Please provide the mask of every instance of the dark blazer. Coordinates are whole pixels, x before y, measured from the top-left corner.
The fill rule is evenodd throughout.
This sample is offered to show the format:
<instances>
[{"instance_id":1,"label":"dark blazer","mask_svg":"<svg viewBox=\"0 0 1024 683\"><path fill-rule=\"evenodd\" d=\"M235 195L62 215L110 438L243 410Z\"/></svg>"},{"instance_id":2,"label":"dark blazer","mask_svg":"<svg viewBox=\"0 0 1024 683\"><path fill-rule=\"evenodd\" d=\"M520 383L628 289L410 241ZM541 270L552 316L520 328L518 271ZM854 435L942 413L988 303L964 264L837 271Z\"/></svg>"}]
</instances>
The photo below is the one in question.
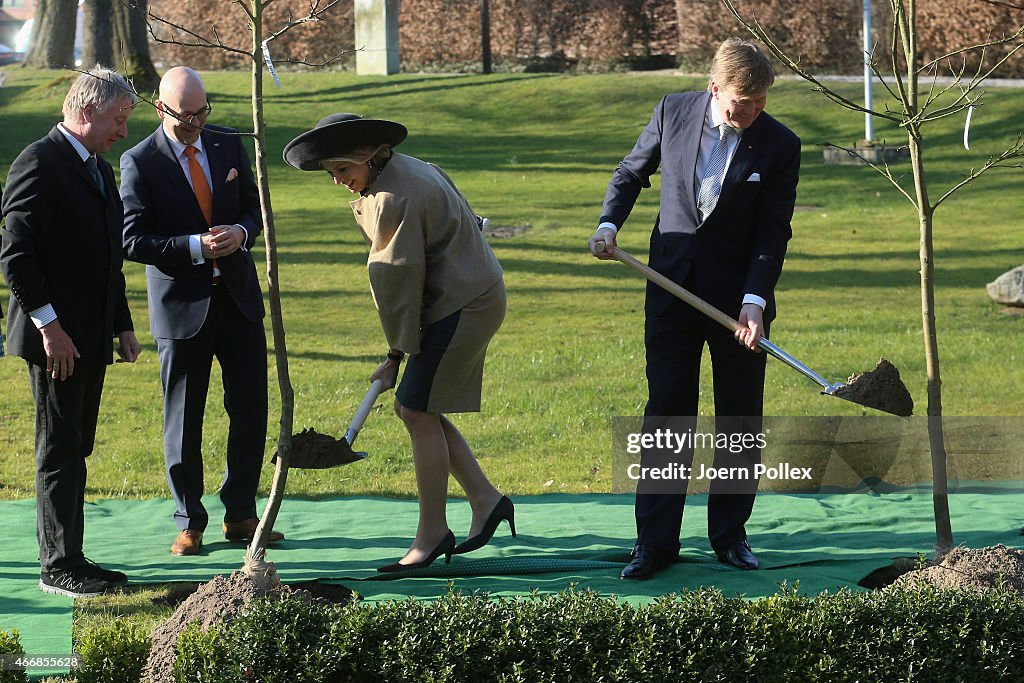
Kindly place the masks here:
<instances>
[{"instance_id":1,"label":"dark blazer","mask_svg":"<svg viewBox=\"0 0 1024 683\"><path fill-rule=\"evenodd\" d=\"M153 133L121 156L121 193L124 204L123 247L128 259L146 264L151 334L156 338L189 339L198 332L206 318L212 293L212 265L209 260L199 266L192 264L187 235L206 232L208 227L191 187L162 129L158 127ZM262 229L259 197L249 160L239 136L212 132L233 130L208 125L201 134L203 147L208 157L213 188L213 224L242 225L249 235L244 248L218 261L224 283L242 314L252 322L262 320L265 311L254 262L250 251Z\"/></svg>"},{"instance_id":2,"label":"dark blazer","mask_svg":"<svg viewBox=\"0 0 1024 683\"><path fill-rule=\"evenodd\" d=\"M2 208L5 219L0 250L0 266L12 292L8 313L8 351L34 364L45 366L46 360L41 335L29 316L30 311L51 303L65 332L71 337L83 359L101 359L112 364L114 335L133 328L126 298L121 237L122 205L110 164L98 156L98 165L107 190L103 196L81 159L63 134L55 126L46 137L31 144L17 157L8 174Z\"/></svg>"},{"instance_id":3,"label":"dark blazer","mask_svg":"<svg viewBox=\"0 0 1024 683\"><path fill-rule=\"evenodd\" d=\"M693 269L696 294L735 317L745 293L755 294L767 300L764 321L771 321L775 314L774 290L781 272L791 231L791 219L795 204L800 158L800 140L794 133L763 111L744 132L725 177L717 206L701 225L696 203L695 172L701 135L711 97L709 92L693 92L664 96L630 154L619 165L608 187L600 220L622 228L642 188L650 187L650 177L661 167L662 179L659 214L651 239L650 266L682 285ZM673 303L675 297L654 285L648 287L648 311L658 313Z\"/></svg>"}]
</instances>

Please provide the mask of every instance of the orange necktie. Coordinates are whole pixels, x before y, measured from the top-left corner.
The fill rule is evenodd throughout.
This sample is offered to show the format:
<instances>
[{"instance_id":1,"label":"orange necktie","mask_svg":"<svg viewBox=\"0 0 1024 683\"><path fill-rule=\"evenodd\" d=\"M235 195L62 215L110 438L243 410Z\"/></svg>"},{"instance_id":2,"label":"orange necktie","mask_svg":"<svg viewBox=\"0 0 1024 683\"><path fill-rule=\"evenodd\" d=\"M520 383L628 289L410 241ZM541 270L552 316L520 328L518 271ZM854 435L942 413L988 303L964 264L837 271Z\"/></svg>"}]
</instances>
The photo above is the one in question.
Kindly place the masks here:
<instances>
[{"instance_id":1,"label":"orange necktie","mask_svg":"<svg viewBox=\"0 0 1024 683\"><path fill-rule=\"evenodd\" d=\"M200 208L206 220L208 226L212 224L213 197L208 181L201 165L195 158L197 150L193 145L187 145L184 150L188 160L188 164L193 190Z\"/></svg>"}]
</instances>

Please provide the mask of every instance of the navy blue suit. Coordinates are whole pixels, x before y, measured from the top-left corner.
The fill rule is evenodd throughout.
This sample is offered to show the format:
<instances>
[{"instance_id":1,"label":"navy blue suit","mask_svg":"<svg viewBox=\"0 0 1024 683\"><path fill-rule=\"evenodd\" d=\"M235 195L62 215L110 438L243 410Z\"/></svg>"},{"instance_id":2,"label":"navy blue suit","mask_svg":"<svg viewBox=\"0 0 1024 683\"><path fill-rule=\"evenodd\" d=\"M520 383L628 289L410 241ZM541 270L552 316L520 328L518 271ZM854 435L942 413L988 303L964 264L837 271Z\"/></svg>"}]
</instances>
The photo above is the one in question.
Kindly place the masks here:
<instances>
[{"instance_id":1,"label":"navy blue suit","mask_svg":"<svg viewBox=\"0 0 1024 683\"><path fill-rule=\"evenodd\" d=\"M224 521L234 522L256 517L255 500L266 437L267 411L267 373L266 338L262 321L265 311L254 262L250 251L262 229L259 199L249 160L239 136L213 132L226 130L207 125L200 138L210 166L213 202L212 225L243 225L248 235L245 248L217 261L222 277L214 282L211 261L194 265L187 236L206 232L209 228L187 178L161 127L121 157L121 193L125 208L123 238L125 257L148 265L146 269L151 331L159 350L164 398L164 450L169 484L177 506L175 517L178 528L204 531L209 518L200 500L204 490L202 456L203 420L213 357L217 357L222 369L225 408L229 417L226 471L220 494L225 510Z\"/></svg>"},{"instance_id":2,"label":"navy blue suit","mask_svg":"<svg viewBox=\"0 0 1024 683\"><path fill-rule=\"evenodd\" d=\"M780 276L791 229L800 162L800 141L795 134L764 112L744 131L724 178L718 203L702 224L698 217L695 174L700 142L711 97L710 92L691 92L663 97L630 154L618 165L606 193L601 220L622 227L642 189L650 186L649 178L661 168L660 212L651 237L649 266L733 317L738 317L746 293L765 299L765 334L775 315L774 289ZM707 343L713 368L716 432L759 432L763 405L765 354L754 354L737 343L729 331L649 281L646 293L645 341L649 398L645 411L645 426L655 428L666 417L692 418L697 415L701 353ZM677 554L686 487L682 481L680 493L650 493L642 482L638 488L636 506L638 542L672 554ZM725 488L716 480L709 495L709 536L714 549L723 550L746 537L744 525L750 516L757 482ZM715 466L735 466L759 461L760 452L755 447L738 454L717 450ZM657 466L663 455L645 451L642 458ZM725 420L730 416L744 417L742 421Z\"/></svg>"}]
</instances>

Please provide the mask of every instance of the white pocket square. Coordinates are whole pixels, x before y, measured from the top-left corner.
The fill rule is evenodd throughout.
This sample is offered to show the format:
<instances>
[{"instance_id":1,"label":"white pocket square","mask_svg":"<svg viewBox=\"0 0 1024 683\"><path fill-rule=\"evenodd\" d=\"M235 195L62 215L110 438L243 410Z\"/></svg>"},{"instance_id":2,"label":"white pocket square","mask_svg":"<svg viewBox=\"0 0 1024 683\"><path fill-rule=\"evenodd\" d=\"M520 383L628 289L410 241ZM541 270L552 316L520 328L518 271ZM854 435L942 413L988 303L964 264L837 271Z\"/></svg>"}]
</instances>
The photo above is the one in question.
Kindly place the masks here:
<instances>
[{"instance_id":1,"label":"white pocket square","mask_svg":"<svg viewBox=\"0 0 1024 683\"><path fill-rule=\"evenodd\" d=\"M755 172L748 177L747 182L760 182L761 178L759 173Z\"/></svg>"},{"instance_id":2,"label":"white pocket square","mask_svg":"<svg viewBox=\"0 0 1024 683\"><path fill-rule=\"evenodd\" d=\"M237 178L238 174L237 170L235 168L231 168L226 178L225 183L231 182Z\"/></svg>"}]
</instances>

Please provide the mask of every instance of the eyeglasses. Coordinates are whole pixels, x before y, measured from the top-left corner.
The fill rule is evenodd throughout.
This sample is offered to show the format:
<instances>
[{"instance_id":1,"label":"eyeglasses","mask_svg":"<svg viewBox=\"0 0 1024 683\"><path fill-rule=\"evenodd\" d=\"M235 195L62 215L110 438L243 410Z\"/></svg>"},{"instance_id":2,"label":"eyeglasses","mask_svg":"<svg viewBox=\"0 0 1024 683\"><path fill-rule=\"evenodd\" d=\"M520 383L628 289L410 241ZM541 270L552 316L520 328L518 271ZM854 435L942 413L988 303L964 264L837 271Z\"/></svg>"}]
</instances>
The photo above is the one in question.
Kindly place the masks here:
<instances>
[{"instance_id":1,"label":"eyeglasses","mask_svg":"<svg viewBox=\"0 0 1024 683\"><path fill-rule=\"evenodd\" d=\"M205 107L195 112L178 112L163 104L163 109L173 117L181 121L189 124L193 124L197 121L205 121L212 111L212 106L208 101Z\"/></svg>"}]
</instances>

